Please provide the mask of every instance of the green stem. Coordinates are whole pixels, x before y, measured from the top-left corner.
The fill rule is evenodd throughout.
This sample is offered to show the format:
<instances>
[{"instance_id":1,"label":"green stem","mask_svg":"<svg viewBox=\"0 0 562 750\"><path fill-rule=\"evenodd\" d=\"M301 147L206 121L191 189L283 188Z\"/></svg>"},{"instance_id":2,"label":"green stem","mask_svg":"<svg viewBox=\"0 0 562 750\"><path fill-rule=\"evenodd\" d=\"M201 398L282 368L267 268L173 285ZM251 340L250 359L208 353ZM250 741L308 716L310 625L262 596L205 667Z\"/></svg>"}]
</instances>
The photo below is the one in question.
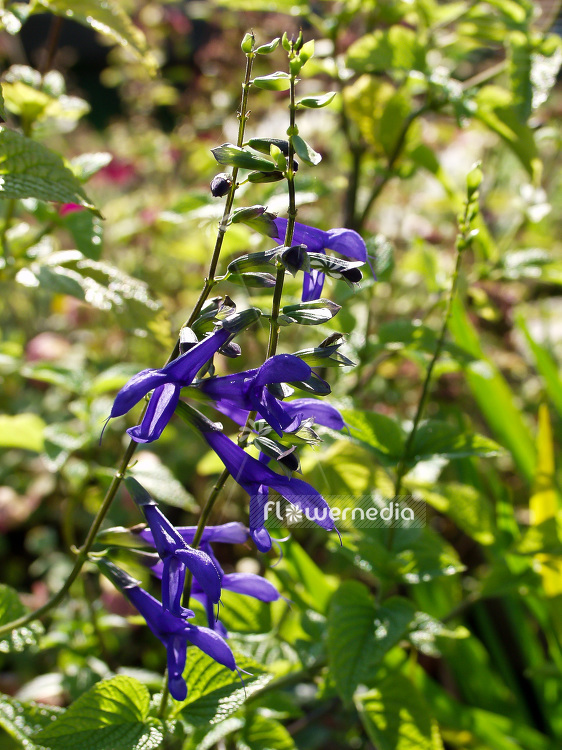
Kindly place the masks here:
<instances>
[{"instance_id":1,"label":"green stem","mask_svg":"<svg viewBox=\"0 0 562 750\"><path fill-rule=\"evenodd\" d=\"M367 221L373 205L392 176L392 171L402 152L409 129L415 120L421 115L429 109L429 104L424 104L407 117L397 139L394 147L388 158L387 164L383 174L375 180L373 188L365 206L358 220L358 232L363 228Z\"/></svg>"},{"instance_id":2,"label":"green stem","mask_svg":"<svg viewBox=\"0 0 562 750\"><path fill-rule=\"evenodd\" d=\"M0 245L1 245L4 258L7 261L11 254L7 241L6 236L8 230L15 211L16 203L16 199L9 199L7 202L5 211L4 220L0 234Z\"/></svg>"},{"instance_id":3,"label":"green stem","mask_svg":"<svg viewBox=\"0 0 562 750\"><path fill-rule=\"evenodd\" d=\"M438 340L431 360L427 370L421 395L413 422L402 457L397 467L394 491L395 498L399 497L402 487L403 479L407 471L407 463L409 459L419 425L424 413L430 393L433 370L442 352L457 290L463 251L465 247L457 243L457 250L455 268L447 302L446 310ZM387 547L391 549L395 530L391 525L387 541ZM466 226L468 219L468 203L465 212L463 225Z\"/></svg>"},{"instance_id":4,"label":"green stem","mask_svg":"<svg viewBox=\"0 0 562 750\"><path fill-rule=\"evenodd\" d=\"M138 446L137 442L130 440L118 470L115 474L91 526L83 546L79 551L73 568L68 578L56 594L38 609L12 622L0 627L0 635L7 633L16 628L22 627L46 614L64 599L70 588L79 575L93 545L97 534L117 493L132 458ZM236 180L238 169L233 169L233 184L228 195L213 254L204 288L190 316L187 325L191 325L198 315L212 288L216 282L214 278L227 225L234 199ZM247 104L254 53L247 54L246 69L240 111L238 115L240 121L238 139L239 146L243 143L245 125L248 118ZM179 338L168 359L166 364L176 358L179 352ZM4 234L10 218L7 214L3 230ZM141 421L148 406L147 402L141 414Z\"/></svg>"}]
</instances>

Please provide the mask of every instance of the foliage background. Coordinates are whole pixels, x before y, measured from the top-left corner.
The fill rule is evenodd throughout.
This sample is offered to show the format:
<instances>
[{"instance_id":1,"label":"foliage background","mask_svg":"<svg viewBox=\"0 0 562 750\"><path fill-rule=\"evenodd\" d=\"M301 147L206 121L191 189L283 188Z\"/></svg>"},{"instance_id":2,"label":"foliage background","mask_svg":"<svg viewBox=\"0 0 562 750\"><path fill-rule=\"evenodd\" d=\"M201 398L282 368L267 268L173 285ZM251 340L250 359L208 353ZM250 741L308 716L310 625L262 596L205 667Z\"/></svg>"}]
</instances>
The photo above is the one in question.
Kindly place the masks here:
<instances>
[{"instance_id":1,"label":"foliage background","mask_svg":"<svg viewBox=\"0 0 562 750\"><path fill-rule=\"evenodd\" d=\"M334 330L347 334L346 353L358 367L330 370L335 403L346 410L352 436L325 435L321 449L303 454L304 477L327 496L392 495L393 481L443 317L467 172L480 159L484 174L478 235L464 258L459 292L426 415L433 422L419 436L403 491L420 493L427 503L428 526L420 530L348 529L342 547L322 531L295 529L278 566L245 548L221 550L227 568L264 571L294 604L225 601L224 618L236 650L255 662L247 693L220 670L205 683L198 675L210 666L190 651L189 705L174 709L166 741L170 747L309 748L557 748L562 734L560 710L562 620L558 515L560 473L554 468L562 416L560 301L560 95L555 83L562 56L556 24L557 4L496 0L485 2L268 2L128 2L96 35L89 24L66 20L56 41L49 11L97 16L98 3L43 1L0 6L2 86L8 123L78 166L80 154L111 154L87 159L86 169L96 170L84 188L104 220L89 212L61 215L56 203L5 196L0 340L0 546L4 584L21 592L24 605L34 610L59 588L72 566L71 547L82 543L122 450L124 419L110 424L100 447L99 432L117 389L137 370L163 362L198 295L223 206L207 193L217 167L209 149L234 137L243 61L239 40L250 27L263 43L285 31L316 39L316 50L300 85L302 94L338 90L333 105L301 115L300 132L324 157L320 166L297 174L299 220L324 228L347 226L361 231L376 259L378 282L367 276L358 294L336 284L328 290L343 311L320 329L282 329L283 352L313 345ZM23 707L25 731L14 720L14 699L68 707L101 679L119 673L159 692L165 655L138 618L91 568L77 581L67 600L39 626L2 642L2 748L18 747L42 722ZM221 466L177 420L150 449L139 451L134 472L164 502L174 522L192 523ZM252 100L249 136L282 137L286 127L286 93L256 92ZM221 261L271 245L240 224L228 231ZM236 205L261 203L281 213L287 203L281 186L253 185L241 190ZM248 518L245 494L230 484L215 512L214 523ZM265 350L267 330L246 336L237 369L254 366ZM141 519L124 492L111 509L108 526L131 526ZM268 294L226 284L220 293L268 307ZM267 74L284 64L281 49L260 60L257 73ZM10 622L20 605L3 589L0 623ZM135 720L150 726L155 701ZM39 82L19 64L50 75ZM300 295L297 282L287 285L288 297Z\"/></svg>"}]
</instances>

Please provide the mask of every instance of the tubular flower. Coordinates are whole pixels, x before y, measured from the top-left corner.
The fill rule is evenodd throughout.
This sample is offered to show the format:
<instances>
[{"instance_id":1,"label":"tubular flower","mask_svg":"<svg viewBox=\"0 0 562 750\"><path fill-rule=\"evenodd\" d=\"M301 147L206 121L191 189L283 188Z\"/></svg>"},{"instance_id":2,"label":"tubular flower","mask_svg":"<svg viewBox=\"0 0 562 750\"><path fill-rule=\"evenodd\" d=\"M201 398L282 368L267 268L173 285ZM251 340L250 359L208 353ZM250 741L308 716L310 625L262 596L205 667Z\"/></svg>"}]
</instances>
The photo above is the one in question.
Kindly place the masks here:
<instances>
[{"instance_id":1,"label":"tubular flower","mask_svg":"<svg viewBox=\"0 0 562 750\"><path fill-rule=\"evenodd\" d=\"M191 384L197 373L208 361L229 339L231 332L221 327L205 339L191 347L187 352L160 369L146 369L133 376L123 387L116 396L110 416L112 418L123 416L137 403L152 390L154 390L141 424L127 430L132 439L139 443L148 443L157 440L170 420L177 406L182 388Z\"/></svg>"},{"instance_id":2,"label":"tubular flower","mask_svg":"<svg viewBox=\"0 0 562 750\"><path fill-rule=\"evenodd\" d=\"M186 610L183 617L176 616L164 608L161 603L140 587L139 582L113 564L105 560L99 560L98 564L104 573L125 595L142 616L152 632L165 646L167 653L168 681L170 693L175 700L182 701L187 697L187 686L183 677L188 642L197 647L217 662L233 671L237 669L234 657L228 645L215 631L208 628L191 625L186 619L195 616L191 610Z\"/></svg>"},{"instance_id":3,"label":"tubular flower","mask_svg":"<svg viewBox=\"0 0 562 750\"><path fill-rule=\"evenodd\" d=\"M211 602L216 603L220 600L222 571L216 562L204 551L190 547L178 531L166 518L148 492L133 477L127 477L125 481L126 486L145 516L150 529L150 542L155 546L162 563L162 602L165 609L178 616L184 616L188 610L180 606L185 582L186 569L190 570L199 586L209 598Z\"/></svg>"},{"instance_id":4,"label":"tubular flower","mask_svg":"<svg viewBox=\"0 0 562 750\"><path fill-rule=\"evenodd\" d=\"M284 431L289 433L297 431L303 422L308 419L313 418L315 423L336 430L343 429L345 425L343 418L338 409L330 404L314 398L301 398L290 401L280 402L280 406L285 414L285 420L288 424ZM244 426L251 410L242 408L236 404L224 401L218 401L215 406L219 411L230 418L237 424Z\"/></svg>"},{"instance_id":5,"label":"tubular flower","mask_svg":"<svg viewBox=\"0 0 562 750\"><path fill-rule=\"evenodd\" d=\"M255 410L280 435L289 428L294 419L289 414L282 403L268 390L267 385L307 380L312 373L311 367L298 357L288 354L281 354L272 357L258 368L223 377L215 377L204 380L199 386L204 393L214 399L219 410L223 412L222 405L227 409L242 410L248 413Z\"/></svg>"},{"instance_id":6,"label":"tubular flower","mask_svg":"<svg viewBox=\"0 0 562 750\"><path fill-rule=\"evenodd\" d=\"M351 229L339 228L326 231L296 222L292 239L293 245L304 244L309 252L324 253L328 249L350 258L364 262L368 262L367 249L364 241L358 233ZM325 278L325 274L317 270L304 273L302 300L307 301L315 300L321 297ZM284 241L288 220L283 218L275 218L273 222L277 230L277 235L272 238L282 243Z\"/></svg>"},{"instance_id":7,"label":"tubular flower","mask_svg":"<svg viewBox=\"0 0 562 750\"><path fill-rule=\"evenodd\" d=\"M222 569L212 550L211 543L220 542L234 544L246 542L249 536L249 530L241 523L232 522L223 525L205 528L201 541L201 548L211 559L221 574L221 585L223 590L228 590L266 602L273 602L281 597L274 585L261 576L250 573L237 573L225 574ZM202 604L206 610L209 627L226 637L226 631L224 627L215 617L213 602L198 580L194 579L191 591L192 596ZM192 544L197 527L190 527L178 527L177 531L187 544ZM164 572L162 563L158 562L151 570L157 577L162 577ZM147 529L139 533L148 543L153 543L152 535Z\"/></svg>"},{"instance_id":8,"label":"tubular flower","mask_svg":"<svg viewBox=\"0 0 562 750\"><path fill-rule=\"evenodd\" d=\"M272 540L264 525L267 515L268 494L270 488L276 491L309 519L328 531L333 530L335 526L330 514L330 508L322 496L310 485L303 480L280 475L276 473L259 461L250 456L241 448L220 431L203 430L203 435L210 446L217 454L235 480L250 496L250 534L258 549L263 552L270 551L272 544Z\"/></svg>"}]
</instances>

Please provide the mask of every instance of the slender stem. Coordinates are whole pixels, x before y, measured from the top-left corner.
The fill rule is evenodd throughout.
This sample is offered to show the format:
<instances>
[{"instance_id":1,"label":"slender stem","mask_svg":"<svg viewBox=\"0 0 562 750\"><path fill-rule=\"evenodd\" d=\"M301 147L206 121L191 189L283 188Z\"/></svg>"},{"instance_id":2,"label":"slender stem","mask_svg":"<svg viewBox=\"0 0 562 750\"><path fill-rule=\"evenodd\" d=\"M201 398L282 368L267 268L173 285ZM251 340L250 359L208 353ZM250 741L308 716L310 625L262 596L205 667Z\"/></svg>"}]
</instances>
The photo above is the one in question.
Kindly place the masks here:
<instances>
[{"instance_id":1,"label":"slender stem","mask_svg":"<svg viewBox=\"0 0 562 750\"><path fill-rule=\"evenodd\" d=\"M59 16L55 16L52 20L41 66L39 71L43 79L47 72L48 73L52 66L58 46L61 31L64 19Z\"/></svg>"},{"instance_id":2,"label":"slender stem","mask_svg":"<svg viewBox=\"0 0 562 750\"><path fill-rule=\"evenodd\" d=\"M421 419L424 413L430 393L433 370L442 352L457 290L462 257L466 245L458 242L455 267L447 302L446 310L441 329L434 352L426 373L421 396L419 401L414 419L405 447L402 457L397 467L394 490L395 498L399 496L402 488L402 482L407 470L407 465ZM394 537L395 528L391 525L387 539L387 547L391 549ZM468 225L468 217L469 205L467 201L463 221L464 228Z\"/></svg>"},{"instance_id":3,"label":"slender stem","mask_svg":"<svg viewBox=\"0 0 562 750\"><path fill-rule=\"evenodd\" d=\"M191 326L199 314L212 289L216 283L215 276L225 234L227 230L235 194L237 187L238 167L234 167L232 171L232 184L228 193L213 252L207 276L202 290L199 297L187 322L187 326ZM240 110L238 114L239 124L237 146L242 147L244 140L245 128L249 115L247 108L253 62L256 54L251 52L246 55L246 67L244 80L242 86L242 96Z\"/></svg>"},{"instance_id":4,"label":"slender stem","mask_svg":"<svg viewBox=\"0 0 562 750\"><path fill-rule=\"evenodd\" d=\"M68 578L56 594L38 609L12 622L0 627L0 635L39 619L62 601L79 574L95 541L96 536L115 497L138 445L135 441L130 440L118 470L115 474L91 526L83 546L79 551L73 568ZM188 326L196 319L215 282L214 278L234 198L236 181L238 171L235 167L233 171L233 184L229 192L204 288L188 320ZM240 121L238 137L238 146L243 144L245 125L248 118L247 106L254 52L246 55L246 67L240 111L238 115ZM168 359L167 363L176 358L179 352L179 338ZM148 406L148 402L142 411L141 420ZM9 219L7 214L4 232Z\"/></svg>"},{"instance_id":5,"label":"slender stem","mask_svg":"<svg viewBox=\"0 0 562 750\"><path fill-rule=\"evenodd\" d=\"M276 281L273 298L269 337L266 360L275 355L277 348L279 332L278 318L280 313L285 271L284 267L280 263L277 268ZM288 220L284 244L288 247L292 241L297 213L293 166L295 152L290 138L287 159L287 177L289 197ZM208 519L215 503L231 472L225 468L215 484L201 514L193 541L191 545L195 550L200 542ZM290 91L290 133L296 132L296 99L295 95L296 81L296 76L292 73ZM246 423L239 436L238 444L242 447L246 446L251 430L250 426L256 416L256 411L249 413ZM185 596L185 607L189 606L189 601L192 582L192 575L189 571L186 577Z\"/></svg>"},{"instance_id":6,"label":"slender stem","mask_svg":"<svg viewBox=\"0 0 562 750\"><path fill-rule=\"evenodd\" d=\"M16 208L16 199L9 199L6 204L4 219L2 227L0 231L0 243L5 260L7 261L10 256L10 250L6 236L8 230Z\"/></svg>"},{"instance_id":7,"label":"slender stem","mask_svg":"<svg viewBox=\"0 0 562 750\"><path fill-rule=\"evenodd\" d=\"M406 119L397 139L394 147L388 158L387 164L383 174L378 176L374 183L373 189L361 214L358 221L358 229L360 230L365 224L375 202L392 176L392 171L401 154L409 130L414 121L421 115L429 109L429 105L425 104L411 113Z\"/></svg>"},{"instance_id":8,"label":"slender stem","mask_svg":"<svg viewBox=\"0 0 562 750\"><path fill-rule=\"evenodd\" d=\"M15 629L22 627L35 620L40 618L61 602L80 573L87 559L88 554L95 541L96 536L116 494L136 447L136 443L131 441L124 455L118 470L114 476L86 538L83 546L79 551L73 568L66 581L56 594L43 605L34 611L0 627L0 636Z\"/></svg>"},{"instance_id":9,"label":"slender stem","mask_svg":"<svg viewBox=\"0 0 562 750\"><path fill-rule=\"evenodd\" d=\"M158 718L163 720L165 716L167 705L169 697L168 676L168 669L166 668L165 670L162 689L162 695L158 712Z\"/></svg>"}]
</instances>

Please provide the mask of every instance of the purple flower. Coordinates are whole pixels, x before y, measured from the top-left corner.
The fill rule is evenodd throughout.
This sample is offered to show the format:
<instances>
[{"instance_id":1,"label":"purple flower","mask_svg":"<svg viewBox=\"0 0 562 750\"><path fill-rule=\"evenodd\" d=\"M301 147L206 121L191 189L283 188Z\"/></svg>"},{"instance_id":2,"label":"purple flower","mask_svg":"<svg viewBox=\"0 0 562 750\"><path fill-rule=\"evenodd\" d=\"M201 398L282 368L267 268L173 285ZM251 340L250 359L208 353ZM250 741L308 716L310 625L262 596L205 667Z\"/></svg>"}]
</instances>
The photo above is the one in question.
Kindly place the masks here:
<instances>
[{"instance_id":1,"label":"purple flower","mask_svg":"<svg viewBox=\"0 0 562 750\"><path fill-rule=\"evenodd\" d=\"M313 418L316 424L336 430L344 429L345 424L341 414L335 407L318 399L310 398L302 398L289 401L280 402L281 407L285 413L285 419L290 423L284 432L295 432L306 419ZM250 410L241 408L229 402L222 401L216 403L217 409L238 424L244 427Z\"/></svg>"},{"instance_id":2,"label":"purple flower","mask_svg":"<svg viewBox=\"0 0 562 750\"><path fill-rule=\"evenodd\" d=\"M135 502L141 509L149 525L151 537L150 542L155 546L163 565L162 572L162 602L165 609L176 615L184 615L188 610L180 606L185 582L186 569L189 569L211 602L216 603L220 600L222 572L211 557L203 551L194 549L187 544L178 531L167 519L147 491L133 477L126 477L125 483Z\"/></svg>"},{"instance_id":3,"label":"purple flower","mask_svg":"<svg viewBox=\"0 0 562 750\"><path fill-rule=\"evenodd\" d=\"M281 597L274 585L259 575L248 573L237 573L225 574L214 554L210 543L221 542L234 544L246 542L249 536L249 531L242 523L232 522L223 525L205 528L201 540L201 549L209 556L220 573L222 589L230 590L266 602L273 602ZM192 584L191 595L205 607L209 627L226 637L226 631L224 627L215 617L213 602L196 578ZM188 544L193 542L197 527L178 527L177 531ZM155 575L161 578L164 572L162 563L159 562L151 568ZM150 543L154 543L152 535L147 529L140 533L141 537Z\"/></svg>"},{"instance_id":4,"label":"purple flower","mask_svg":"<svg viewBox=\"0 0 562 750\"><path fill-rule=\"evenodd\" d=\"M291 478L277 474L262 463L250 456L240 447L220 431L209 430L203 432L203 436L222 461L229 472L238 483L250 496L250 534L258 549L263 552L270 551L272 544L271 538L264 525L268 500L269 488L274 489L310 520L327 530L333 530L335 526L330 514L330 508L322 496L310 485L304 481L293 477Z\"/></svg>"},{"instance_id":5,"label":"purple flower","mask_svg":"<svg viewBox=\"0 0 562 750\"><path fill-rule=\"evenodd\" d=\"M141 424L126 430L133 440L140 443L152 442L158 439L171 418L177 406L182 388L191 384L197 373L208 361L227 341L233 333L225 328L220 328L161 369L146 369L133 376L117 394L109 418L121 417L152 390L154 390Z\"/></svg>"},{"instance_id":6,"label":"purple flower","mask_svg":"<svg viewBox=\"0 0 562 750\"><path fill-rule=\"evenodd\" d=\"M216 401L217 408L222 411L221 406L249 412L256 411L280 435L289 428L294 418L290 416L284 406L268 389L267 385L307 380L312 372L311 367L298 357L288 354L281 354L272 357L258 368L223 377L215 377L204 380L199 386L202 391Z\"/></svg>"},{"instance_id":7,"label":"purple flower","mask_svg":"<svg viewBox=\"0 0 562 750\"><path fill-rule=\"evenodd\" d=\"M233 654L226 642L214 631L208 628L191 625L186 618L194 617L192 610L186 610L183 618L173 614L164 608L162 604L140 587L139 582L111 563L105 560L99 560L98 564L105 574L127 597L143 617L150 629L166 648L167 654L168 682L170 693L175 700L182 701L187 697L187 686L183 676L186 660L187 642L193 644L221 665L233 670L237 668Z\"/></svg>"},{"instance_id":8,"label":"purple flower","mask_svg":"<svg viewBox=\"0 0 562 750\"><path fill-rule=\"evenodd\" d=\"M328 249L350 258L364 262L369 262L365 242L356 231L344 228L338 228L326 231L296 222L292 240L293 245L304 244L309 252L324 253ZM325 278L325 274L317 270L304 273L302 300L307 301L315 300L321 297ZM284 243L288 220L283 218L274 218L274 222L278 234L272 238Z\"/></svg>"}]
</instances>

